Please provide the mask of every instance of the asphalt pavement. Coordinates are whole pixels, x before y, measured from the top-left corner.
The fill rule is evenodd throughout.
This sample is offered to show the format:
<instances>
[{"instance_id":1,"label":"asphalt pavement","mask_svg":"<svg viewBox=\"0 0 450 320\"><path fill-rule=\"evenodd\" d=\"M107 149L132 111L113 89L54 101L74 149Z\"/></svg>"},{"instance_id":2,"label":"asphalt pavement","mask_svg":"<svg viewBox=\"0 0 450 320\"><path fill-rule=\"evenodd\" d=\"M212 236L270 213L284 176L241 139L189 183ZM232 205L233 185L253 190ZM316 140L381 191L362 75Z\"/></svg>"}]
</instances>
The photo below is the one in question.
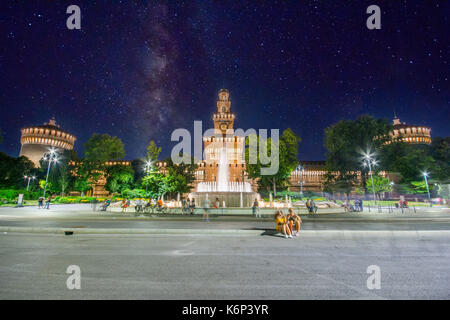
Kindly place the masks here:
<instances>
[{"instance_id":1,"label":"asphalt pavement","mask_svg":"<svg viewBox=\"0 0 450 320\"><path fill-rule=\"evenodd\" d=\"M376 232L367 234L350 231L348 237L329 237L304 234L296 239L285 239L275 235L252 236L188 235L117 236L109 235L79 235L75 236L15 234L0 234L0 299L284 299L450 299L450 235L446 232L436 232L427 235L396 232L387 235ZM66 271L70 265L77 265L81 271L81 289L68 290L66 282L69 276ZM367 272L369 266L380 267L380 289L368 289L367 282L370 276Z\"/></svg>"}]
</instances>

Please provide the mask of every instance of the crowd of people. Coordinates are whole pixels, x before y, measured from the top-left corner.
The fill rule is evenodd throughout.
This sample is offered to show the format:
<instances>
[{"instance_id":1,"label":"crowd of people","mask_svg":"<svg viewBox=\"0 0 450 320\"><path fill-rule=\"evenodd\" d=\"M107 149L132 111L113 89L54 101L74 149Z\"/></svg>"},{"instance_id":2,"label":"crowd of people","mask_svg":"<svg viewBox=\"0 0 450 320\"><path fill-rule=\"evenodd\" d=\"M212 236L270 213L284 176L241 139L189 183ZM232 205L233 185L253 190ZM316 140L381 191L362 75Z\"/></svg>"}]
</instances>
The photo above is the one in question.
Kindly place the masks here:
<instances>
[{"instance_id":1,"label":"crowd of people","mask_svg":"<svg viewBox=\"0 0 450 320\"><path fill-rule=\"evenodd\" d=\"M346 212L362 212L363 210L363 200L361 199L356 199L353 201L353 205L348 199L343 205L343 206Z\"/></svg>"}]
</instances>

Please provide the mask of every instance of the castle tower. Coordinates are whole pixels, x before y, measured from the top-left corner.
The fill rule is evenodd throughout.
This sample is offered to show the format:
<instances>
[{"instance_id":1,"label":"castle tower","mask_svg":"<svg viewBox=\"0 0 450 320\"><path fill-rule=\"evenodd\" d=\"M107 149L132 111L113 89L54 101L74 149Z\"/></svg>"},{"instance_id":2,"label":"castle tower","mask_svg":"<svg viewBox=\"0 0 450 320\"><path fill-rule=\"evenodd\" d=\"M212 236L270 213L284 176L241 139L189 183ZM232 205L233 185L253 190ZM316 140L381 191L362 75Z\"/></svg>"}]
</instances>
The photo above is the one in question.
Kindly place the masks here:
<instances>
[{"instance_id":1,"label":"castle tower","mask_svg":"<svg viewBox=\"0 0 450 320\"><path fill-rule=\"evenodd\" d=\"M405 143L416 144L431 144L432 140L431 139L431 129L430 127L411 125L401 122L399 118L396 115L393 120L393 130L390 134L393 140L401 141Z\"/></svg>"},{"instance_id":2,"label":"castle tower","mask_svg":"<svg viewBox=\"0 0 450 320\"><path fill-rule=\"evenodd\" d=\"M234 136L234 121L235 117L231 110L230 93L225 89L220 89L218 93L216 104L217 112L213 114L214 130L216 136L207 136L203 138L204 144L205 160L200 167L201 180L206 181L217 181L218 177L218 173L219 161L224 148L226 148L226 157L229 168L229 182L244 181L245 162L242 156L244 145L244 137Z\"/></svg>"},{"instance_id":3,"label":"castle tower","mask_svg":"<svg viewBox=\"0 0 450 320\"><path fill-rule=\"evenodd\" d=\"M219 133L226 134L228 129L232 131L228 131L229 135L233 133L233 127L235 115L231 113L231 103L228 90L224 89L221 89L218 94L218 96L216 104L217 108L217 112L213 116L214 123L214 127L216 134Z\"/></svg>"},{"instance_id":4,"label":"castle tower","mask_svg":"<svg viewBox=\"0 0 450 320\"><path fill-rule=\"evenodd\" d=\"M39 126L24 127L21 131L21 148L19 156L25 156L31 160L38 168L40 165L39 161L43 158L44 154L48 152L50 148L54 148L62 150L72 150L76 139L76 137L65 131L60 128L53 117L49 122Z\"/></svg>"}]
</instances>

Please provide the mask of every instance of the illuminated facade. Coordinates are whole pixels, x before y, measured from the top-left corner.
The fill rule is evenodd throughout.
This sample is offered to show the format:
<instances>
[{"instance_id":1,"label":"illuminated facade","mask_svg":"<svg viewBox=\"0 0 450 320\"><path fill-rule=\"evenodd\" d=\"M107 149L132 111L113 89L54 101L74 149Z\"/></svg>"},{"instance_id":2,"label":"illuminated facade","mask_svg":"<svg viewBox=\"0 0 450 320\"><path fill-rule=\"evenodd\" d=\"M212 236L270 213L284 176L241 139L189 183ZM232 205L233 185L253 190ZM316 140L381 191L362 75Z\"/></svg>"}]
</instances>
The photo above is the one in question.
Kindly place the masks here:
<instances>
[{"instance_id":1,"label":"illuminated facade","mask_svg":"<svg viewBox=\"0 0 450 320\"><path fill-rule=\"evenodd\" d=\"M56 123L54 118L40 126L32 126L21 129L21 148L19 156L25 156L31 160L37 167L41 166L39 162L42 158L49 150L51 148L66 150L72 150L76 141L76 137L60 128Z\"/></svg>"},{"instance_id":2,"label":"illuminated facade","mask_svg":"<svg viewBox=\"0 0 450 320\"><path fill-rule=\"evenodd\" d=\"M431 144L431 128L427 127L411 125L405 124L407 123L402 123L398 117L395 117L393 121L393 130L390 134L392 140L401 141L406 143L415 144Z\"/></svg>"},{"instance_id":3,"label":"illuminated facade","mask_svg":"<svg viewBox=\"0 0 450 320\"><path fill-rule=\"evenodd\" d=\"M205 160L199 166L197 177L199 181L217 181L217 177L220 155L223 147L225 147L227 154L226 156L229 168L229 182L245 182L245 161L242 156L245 138L234 135L234 122L235 116L231 111L231 104L229 92L225 89L221 89L218 94L218 97L216 102L217 112L213 114L214 130L215 136L211 136L203 137Z\"/></svg>"},{"instance_id":4,"label":"illuminated facade","mask_svg":"<svg viewBox=\"0 0 450 320\"><path fill-rule=\"evenodd\" d=\"M101 197L107 197L110 193L105 189L106 181L107 183L106 178L104 174L104 172L100 171L101 174L99 178L91 185L91 189L86 192L86 196ZM115 161L108 161L104 163L103 164L103 165L110 166L120 165L131 166L131 162L130 161L122 160L117 160ZM79 195L79 192L73 191L75 192L71 192L71 195ZM70 165L75 166L79 163L71 162ZM77 173L73 172L71 173L74 175Z\"/></svg>"},{"instance_id":5,"label":"illuminated facade","mask_svg":"<svg viewBox=\"0 0 450 320\"><path fill-rule=\"evenodd\" d=\"M229 181L233 183L238 182L252 182L247 179L245 168L245 160L242 155L245 141L244 137L234 136L234 124L235 116L231 111L231 103L229 91L225 89L221 89L218 93L216 104L217 112L213 114L214 131L214 135L203 137L205 160L197 163L198 168L195 174L195 181L192 187L192 191L196 190L198 183L205 182L218 182L218 169L221 152L225 146L227 155L226 156L229 168L228 172L229 176ZM157 165L160 172L166 172L166 163L160 162Z\"/></svg>"}]
</instances>

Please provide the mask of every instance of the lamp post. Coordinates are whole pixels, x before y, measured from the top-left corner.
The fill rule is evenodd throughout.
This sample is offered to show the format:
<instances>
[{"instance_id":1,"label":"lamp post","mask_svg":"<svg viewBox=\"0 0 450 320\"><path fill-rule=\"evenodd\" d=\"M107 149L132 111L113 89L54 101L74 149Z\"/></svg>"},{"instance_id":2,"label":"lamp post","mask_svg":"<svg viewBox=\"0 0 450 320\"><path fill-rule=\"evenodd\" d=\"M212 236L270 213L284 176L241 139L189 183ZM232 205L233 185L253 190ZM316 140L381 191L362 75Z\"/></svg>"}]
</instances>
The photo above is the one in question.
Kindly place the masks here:
<instances>
[{"instance_id":1,"label":"lamp post","mask_svg":"<svg viewBox=\"0 0 450 320\"><path fill-rule=\"evenodd\" d=\"M47 186L49 173L51 166L52 162L57 162L57 154L55 150L56 149L50 149L50 153L42 159L49 161L48 167L45 184L44 189L43 198L45 199L46 190Z\"/></svg>"},{"instance_id":2,"label":"lamp post","mask_svg":"<svg viewBox=\"0 0 450 320\"><path fill-rule=\"evenodd\" d=\"M151 168L152 161L147 161L145 166L146 178L146 190L145 194L147 198L148 182L148 175L150 171L150 166Z\"/></svg>"},{"instance_id":3,"label":"lamp post","mask_svg":"<svg viewBox=\"0 0 450 320\"><path fill-rule=\"evenodd\" d=\"M26 176L25 174L24 178L27 179L28 179L27 186L27 190L26 188L27 192L29 190L30 180L33 179L33 180L37 177L33 176Z\"/></svg>"},{"instance_id":4,"label":"lamp post","mask_svg":"<svg viewBox=\"0 0 450 320\"><path fill-rule=\"evenodd\" d=\"M392 201L392 196L393 190L394 182L390 182L390 187L391 185L390 190L391 188L390 195L390 197Z\"/></svg>"},{"instance_id":5,"label":"lamp post","mask_svg":"<svg viewBox=\"0 0 450 320\"><path fill-rule=\"evenodd\" d=\"M428 181L427 182L428 173L426 172L421 173L423 174L425 180L428 196L429 201L430 205L431 208L432 206L431 199L429 190Z\"/></svg>"},{"instance_id":6,"label":"lamp post","mask_svg":"<svg viewBox=\"0 0 450 320\"><path fill-rule=\"evenodd\" d=\"M300 189L300 197L302 201L303 193L302 187L303 185L303 177L304 167L302 165L298 165L297 168L296 167L299 177L299 181L298 181Z\"/></svg>"},{"instance_id":7,"label":"lamp post","mask_svg":"<svg viewBox=\"0 0 450 320\"><path fill-rule=\"evenodd\" d=\"M375 205L376 203L376 196L375 191L373 178L372 171L372 165L376 165L376 162L369 153L364 155L364 161L363 159L364 166L368 166L369 168L369 172L371 179L372 184L372 188L374 199Z\"/></svg>"}]
</instances>

